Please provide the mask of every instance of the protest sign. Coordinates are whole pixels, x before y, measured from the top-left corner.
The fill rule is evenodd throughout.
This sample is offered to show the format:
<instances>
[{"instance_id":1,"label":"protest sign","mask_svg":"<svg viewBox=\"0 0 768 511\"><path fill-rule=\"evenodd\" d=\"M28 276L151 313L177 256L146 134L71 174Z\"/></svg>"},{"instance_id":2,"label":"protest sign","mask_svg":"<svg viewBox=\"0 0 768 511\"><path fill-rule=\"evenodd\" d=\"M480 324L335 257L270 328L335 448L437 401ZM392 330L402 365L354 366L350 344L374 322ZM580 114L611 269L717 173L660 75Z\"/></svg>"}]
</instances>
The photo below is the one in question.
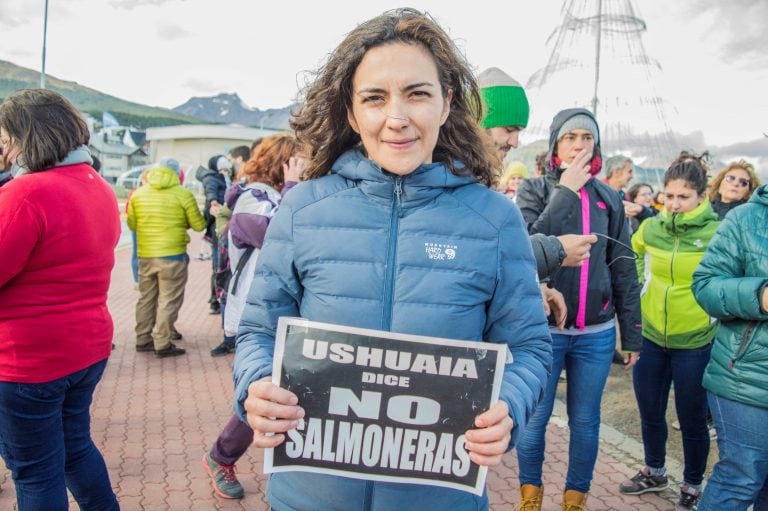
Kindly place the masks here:
<instances>
[{"instance_id":1,"label":"protest sign","mask_svg":"<svg viewBox=\"0 0 768 511\"><path fill-rule=\"evenodd\" d=\"M284 444L265 451L265 473L298 470L372 480L441 486L482 494L487 470L471 462L464 445L464 432L475 427L473 419L497 401L508 350L505 344L450 340L331 325L294 318L281 318L278 325L273 367L273 383L294 392L306 413L299 427L288 432Z\"/></svg>"}]
</instances>

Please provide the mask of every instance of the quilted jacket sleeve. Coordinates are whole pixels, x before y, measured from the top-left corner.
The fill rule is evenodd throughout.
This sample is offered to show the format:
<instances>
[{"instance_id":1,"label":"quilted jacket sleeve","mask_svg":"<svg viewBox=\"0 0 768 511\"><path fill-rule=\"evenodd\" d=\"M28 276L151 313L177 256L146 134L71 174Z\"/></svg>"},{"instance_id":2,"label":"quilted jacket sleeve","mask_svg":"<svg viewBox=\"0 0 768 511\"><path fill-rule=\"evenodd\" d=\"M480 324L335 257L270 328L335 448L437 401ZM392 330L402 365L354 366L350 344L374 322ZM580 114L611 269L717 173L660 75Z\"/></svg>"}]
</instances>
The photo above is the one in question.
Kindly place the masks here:
<instances>
[{"instance_id":1,"label":"quilted jacket sleeve","mask_svg":"<svg viewBox=\"0 0 768 511\"><path fill-rule=\"evenodd\" d=\"M272 374L272 365L275 335L278 318L282 316L292 317L299 316L299 305L302 294L302 288L293 263L292 206L284 201L273 218L257 263L256 274L253 280L242 316L236 342L237 346L233 369L235 412L245 421L245 412L243 405L250 383Z\"/></svg>"},{"instance_id":2,"label":"quilted jacket sleeve","mask_svg":"<svg viewBox=\"0 0 768 511\"><path fill-rule=\"evenodd\" d=\"M506 365L500 394L500 398L507 403L510 415L515 423L510 444L510 449L517 444L542 395L551 369L552 359L551 340L543 307L540 289L536 277L536 266L524 222L516 207L502 228L499 238L499 262L496 289L488 308L484 338L492 342L506 342L513 357L512 363Z\"/></svg>"},{"instance_id":3,"label":"quilted jacket sleeve","mask_svg":"<svg viewBox=\"0 0 768 511\"><path fill-rule=\"evenodd\" d=\"M748 251L746 246L745 233L739 221L745 215L729 214L724 219L710 243L700 264L694 273L692 288L695 297L701 307L712 316L721 320L732 320L736 319L764 321L768 320L768 314L762 311L760 297L768 279L763 276L746 275L746 263L745 258Z\"/></svg>"}]
</instances>

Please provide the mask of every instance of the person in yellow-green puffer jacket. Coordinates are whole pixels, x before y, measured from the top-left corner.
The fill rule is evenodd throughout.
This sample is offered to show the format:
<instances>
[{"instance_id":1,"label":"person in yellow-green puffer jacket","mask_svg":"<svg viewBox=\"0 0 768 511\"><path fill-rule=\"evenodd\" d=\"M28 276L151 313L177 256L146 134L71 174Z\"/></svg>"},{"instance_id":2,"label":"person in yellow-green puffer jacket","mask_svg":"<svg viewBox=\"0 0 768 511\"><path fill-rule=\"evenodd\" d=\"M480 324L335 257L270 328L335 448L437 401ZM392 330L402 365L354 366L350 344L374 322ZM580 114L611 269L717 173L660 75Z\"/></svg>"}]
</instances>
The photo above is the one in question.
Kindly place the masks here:
<instances>
[{"instance_id":1,"label":"person in yellow-green puffer jacket","mask_svg":"<svg viewBox=\"0 0 768 511\"><path fill-rule=\"evenodd\" d=\"M684 463L683 483L676 510L694 509L701 493L710 444L707 422L707 396L701 382L708 361L717 325L697 303L691 289L693 275L719 225L718 219L705 195L707 183L706 171L698 160L691 159L671 165L664 176L665 208L659 215L642 223L632 239L632 245L637 255L638 276L644 285L641 299L643 346L640 358L633 369L633 385L640 413L645 459L645 464L634 477L620 484L619 489L624 495L663 491L668 485L665 467L666 444L668 433L665 415L671 384L675 387L675 403L683 441Z\"/></svg>"},{"instance_id":2,"label":"person in yellow-green puffer jacket","mask_svg":"<svg viewBox=\"0 0 768 511\"><path fill-rule=\"evenodd\" d=\"M184 298L184 290L188 276L187 269L189 258L186 252L190 238L186 230L203 231L206 223L191 192L180 185L178 161L169 157L150 171L147 177L147 184L136 190L128 204L127 221L129 228L137 233L137 251L139 259L139 288L140 296L136 306L136 351L154 351L158 357L176 356L186 352L170 342L175 332L174 325Z\"/></svg>"}]
</instances>

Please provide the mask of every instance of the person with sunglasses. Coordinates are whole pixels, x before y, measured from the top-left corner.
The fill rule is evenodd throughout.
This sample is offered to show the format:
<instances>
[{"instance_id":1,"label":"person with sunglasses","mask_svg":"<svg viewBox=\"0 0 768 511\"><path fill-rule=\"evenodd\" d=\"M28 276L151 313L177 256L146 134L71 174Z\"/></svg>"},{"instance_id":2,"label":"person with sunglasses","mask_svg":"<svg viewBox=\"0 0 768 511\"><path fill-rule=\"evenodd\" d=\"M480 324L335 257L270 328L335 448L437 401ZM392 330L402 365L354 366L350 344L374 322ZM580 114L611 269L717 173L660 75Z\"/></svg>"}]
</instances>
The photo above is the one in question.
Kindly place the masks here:
<instances>
[{"instance_id":1,"label":"person with sunglasses","mask_svg":"<svg viewBox=\"0 0 768 511\"><path fill-rule=\"evenodd\" d=\"M753 165L742 159L731 163L719 172L710 185L709 196L713 208L720 220L724 219L726 214L734 208L748 202L754 190L761 184Z\"/></svg>"},{"instance_id":2,"label":"person with sunglasses","mask_svg":"<svg viewBox=\"0 0 768 511\"><path fill-rule=\"evenodd\" d=\"M694 509L701 493L710 444L707 422L707 397L701 383L703 372L708 362L716 325L694 299L691 288L693 274L717 228L719 222L706 197L707 178L705 169L697 159L690 159L673 165L664 174L665 209L657 216L642 223L632 239L633 248L639 256L636 261L639 278L645 284L641 301L643 333L642 357L633 369L634 390L640 414L644 453L644 465L632 478L618 485L621 493L633 495L662 491L668 487L665 465L668 430L665 416L671 385L675 386L675 403L682 436L684 459L683 483L676 511Z\"/></svg>"}]
</instances>

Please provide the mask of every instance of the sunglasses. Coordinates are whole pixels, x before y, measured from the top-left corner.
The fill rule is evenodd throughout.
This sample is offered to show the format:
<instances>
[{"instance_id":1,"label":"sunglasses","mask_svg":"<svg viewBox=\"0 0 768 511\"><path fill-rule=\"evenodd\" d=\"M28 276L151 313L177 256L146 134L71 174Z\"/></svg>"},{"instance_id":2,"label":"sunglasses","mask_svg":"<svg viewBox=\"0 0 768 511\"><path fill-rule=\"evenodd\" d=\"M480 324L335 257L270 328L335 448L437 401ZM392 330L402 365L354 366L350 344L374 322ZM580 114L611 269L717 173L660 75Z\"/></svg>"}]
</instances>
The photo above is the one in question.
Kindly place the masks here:
<instances>
[{"instance_id":1,"label":"sunglasses","mask_svg":"<svg viewBox=\"0 0 768 511\"><path fill-rule=\"evenodd\" d=\"M750 180L742 178L737 178L736 176L732 175L727 175L726 174L725 179L728 183L734 184L734 183L741 187L746 187L750 185Z\"/></svg>"}]
</instances>

